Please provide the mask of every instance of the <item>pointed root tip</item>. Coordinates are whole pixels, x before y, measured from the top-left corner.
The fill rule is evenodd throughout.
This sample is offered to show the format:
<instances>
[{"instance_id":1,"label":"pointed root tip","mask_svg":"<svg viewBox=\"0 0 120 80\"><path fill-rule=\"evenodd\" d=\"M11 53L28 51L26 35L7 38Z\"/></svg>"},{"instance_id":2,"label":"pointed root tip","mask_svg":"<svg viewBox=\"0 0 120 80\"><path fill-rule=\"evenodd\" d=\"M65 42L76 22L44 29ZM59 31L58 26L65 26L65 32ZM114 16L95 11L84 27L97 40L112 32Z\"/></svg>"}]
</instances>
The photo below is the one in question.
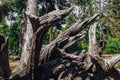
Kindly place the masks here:
<instances>
[{"instance_id":1,"label":"pointed root tip","mask_svg":"<svg viewBox=\"0 0 120 80\"><path fill-rule=\"evenodd\" d=\"M72 12L74 9L73 5L72 7L68 8L67 10L70 12Z\"/></svg>"}]
</instances>

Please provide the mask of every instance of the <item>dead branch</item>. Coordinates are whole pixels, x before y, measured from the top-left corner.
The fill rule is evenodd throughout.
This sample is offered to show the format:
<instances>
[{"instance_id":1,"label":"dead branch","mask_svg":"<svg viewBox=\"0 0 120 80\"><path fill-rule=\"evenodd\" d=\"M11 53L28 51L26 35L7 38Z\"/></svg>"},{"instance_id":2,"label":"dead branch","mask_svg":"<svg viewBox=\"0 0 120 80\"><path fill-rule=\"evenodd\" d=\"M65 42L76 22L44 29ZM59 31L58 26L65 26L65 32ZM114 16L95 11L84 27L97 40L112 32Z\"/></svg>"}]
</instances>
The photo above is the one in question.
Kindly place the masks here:
<instances>
[{"instance_id":1,"label":"dead branch","mask_svg":"<svg viewBox=\"0 0 120 80\"><path fill-rule=\"evenodd\" d=\"M118 63L120 60L120 55L113 55L115 56L108 57L104 59L105 61L106 66L110 69L114 67L114 65Z\"/></svg>"},{"instance_id":2,"label":"dead branch","mask_svg":"<svg viewBox=\"0 0 120 80\"><path fill-rule=\"evenodd\" d=\"M95 22L97 17L102 16L99 14L97 14L81 22L82 21L79 21L65 31L60 33L52 42L47 45L43 47L42 46L42 40L45 33L46 33L50 26L62 19L70 13L71 9L70 7L70 9L61 11L59 10L54 12L54 11L45 15L41 17L40 18L35 16L28 13L25 13L30 17L32 24L33 25L37 25L34 28L34 35L32 41L31 55L30 55L28 63L23 70L19 71L21 72L12 77L12 80L18 80L22 79L29 80L27 79L36 80L47 80L51 79L56 80L63 80L78 79L83 80L81 79L88 80L103 80L109 76L117 80L119 79L119 77L115 78L115 74L117 74L118 77L120 72L113 67L120 59L119 56L115 56L107 58L105 58L101 57L103 47L102 46L101 42L97 43L96 38L96 29L97 23L94 23L92 26L91 23ZM85 34L81 32L86 28L90 26L88 25L91 25L89 31L89 49L86 53L86 51L81 51L74 52L71 54L67 53L67 51L66 50L73 46L76 43L84 38Z\"/></svg>"},{"instance_id":3,"label":"dead branch","mask_svg":"<svg viewBox=\"0 0 120 80\"><path fill-rule=\"evenodd\" d=\"M82 40L84 35L83 36L80 32L86 27L88 26L86 25L88 25L94 21L95 21L95 19L100 15L98 14L95 15L87 19L82 22L81 21L77 22L72 26L64 32L60 33L56 39L55 39L49 44L42 49L40 53L41 54L39 58L39 63L40 65L41 63L40 62L45 62L46 60L46 58L49 62L49 59L47 59L48 57L47 58L48 55L53 56L50 54L54 54L45 50L50 50L55 51L53 49L57 48L64 49L64 52L67 47L68 49L68 47L73 45L80 40ZM55 56L56 55L59 55L59 51L54 53L58 53L53 55ZM53 48L49 47L52 46L54 46L52 45L57 45ZM46 54L47 56L45 56Z\"/></svg>"},{"instance_id":4,"label":"dead branch","mask_svg":"<svg viewBox=\"0 0 120 80\"><path fill-rule=\"evenodd\" d=\"M32 23L34 24L31 24L36 26L32 28L34 28L34 34L32 40L32 46L31 51L32 49L30 57L31 56L30 58L29 56L29 60L27 66L28 67L24 66L26 69L27 70L22 69L24 70L20 69L18 74L15 72L17 74L12 77L11 78L11 79L15 79L20 78L17 76L23 76L21 77L27 76L27 73L28 75L31 69L31 65L32 67L32 72L35 66L36 67L38 62L38 58L42 45L42 41L43 37L47 31L50 27L51 26L57 22L63 19L64 18L71 12L72 8L70 8L66 10L57 10L49 13L43 16L38 18L32 16L34 15L27 13L26 13L30 18ZM20 73L25 73L20 75L19 74Z\"/></svg>"}]
</instances>

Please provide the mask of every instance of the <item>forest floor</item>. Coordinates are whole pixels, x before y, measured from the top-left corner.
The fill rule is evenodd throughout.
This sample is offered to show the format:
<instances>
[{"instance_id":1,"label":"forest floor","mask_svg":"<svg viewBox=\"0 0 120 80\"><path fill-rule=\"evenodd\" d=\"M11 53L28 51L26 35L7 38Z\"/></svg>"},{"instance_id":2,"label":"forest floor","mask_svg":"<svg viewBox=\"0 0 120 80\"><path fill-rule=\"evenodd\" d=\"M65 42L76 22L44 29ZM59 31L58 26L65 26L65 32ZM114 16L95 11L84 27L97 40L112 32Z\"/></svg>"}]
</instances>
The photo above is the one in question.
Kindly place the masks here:
<instances>
[{"instance_id":1,"label":"forest floor","mask_svg":"<svg viewBox=\"0 0 120 80\"><path fill-rule=\"evenodd\" d=\"M11 56L9 57L10 59L9 58L10 62L9 60L10 64L11 70L15 69L20 63L19 58L18 60L16 56ZM118 54L105 54L102 56L109 56L116 55ZM115 67L120 69L120 61L119 63L115 65Z\"/></svg>"},{"instance_id":2,"label":"forest floor","mask_svg":"<svg viewBox=\"0 0 120 80\"><path fill-rule=\"evenodd\" d=\"M10 56L9 58L10 66L11 70L15 69L20 63L20 62L19 58L18 60L16 56Z\"/></svg>"}]
</instances>

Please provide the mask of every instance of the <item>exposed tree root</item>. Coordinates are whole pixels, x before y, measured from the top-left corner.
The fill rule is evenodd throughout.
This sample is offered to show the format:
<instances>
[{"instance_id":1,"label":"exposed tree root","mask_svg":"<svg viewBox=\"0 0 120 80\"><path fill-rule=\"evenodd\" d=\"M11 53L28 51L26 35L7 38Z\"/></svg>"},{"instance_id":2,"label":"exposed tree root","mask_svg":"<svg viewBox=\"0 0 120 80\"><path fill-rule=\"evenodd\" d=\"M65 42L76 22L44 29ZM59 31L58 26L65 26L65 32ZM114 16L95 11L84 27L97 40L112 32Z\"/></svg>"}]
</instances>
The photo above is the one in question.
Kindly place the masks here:
<instances>
[{"instance_id":1,"label":"exposed tree root","mask_svg":"<svg viewBox=\"0 0 120 80\"><path fill-rule=\"evenodd\" d=\"M50 80L48 79L57 80L104 80L107 78L111 77L115 79L115 80L119 80L120 78L120 71L114 68L114 66L119 60L120 62L120 56L116 56L105 58L101 56L103 47L102 42L97 42L96 39L96 29L97 23L95 22L96 20L96 18L101 17L101 14L96 14L93 16L81 22L81 21L76 22L76 23L65 31L60 33L52 42L47 45L43 47L42 46L42 40L44 35L50 27L52 25L57 22L61 20L71 12L72 8L70 8L66 10L60 10L51 12L41 17L38 17L26 12L26 13L30 18L32 25L34 25L37 27L34 27L34 35L32 41L31 54L28 60L28 64L22 69L19 68L19 73L15 73L15 75L11 77L11 80ZM74 44L83 39L85 35L83 32L85 28L89 28L89 47L88 51L81 50L81 51L74 52L71 54L67 52ZM93 24L93 25L90 24L94 23ZM89 27L90 25L90 29Z\"/></svg>"}]
</instances>

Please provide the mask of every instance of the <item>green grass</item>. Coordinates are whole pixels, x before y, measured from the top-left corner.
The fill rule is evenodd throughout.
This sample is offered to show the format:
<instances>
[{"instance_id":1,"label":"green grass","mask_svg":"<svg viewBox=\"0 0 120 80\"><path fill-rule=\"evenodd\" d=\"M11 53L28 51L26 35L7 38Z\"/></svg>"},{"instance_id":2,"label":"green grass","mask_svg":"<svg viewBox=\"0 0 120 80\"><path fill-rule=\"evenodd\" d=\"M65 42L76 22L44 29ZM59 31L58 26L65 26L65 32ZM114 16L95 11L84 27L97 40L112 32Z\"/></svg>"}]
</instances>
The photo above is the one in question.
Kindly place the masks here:
<instances>
[{"instance_id":1,"label":"green grass","mask_svg":"<svg viewBox=\"0 0 120 80\"><path fill-rule=\"evenodd\" d=\"M120 62L116 64L115 67L120 69Z\"/></svg>"}]
</instances>

